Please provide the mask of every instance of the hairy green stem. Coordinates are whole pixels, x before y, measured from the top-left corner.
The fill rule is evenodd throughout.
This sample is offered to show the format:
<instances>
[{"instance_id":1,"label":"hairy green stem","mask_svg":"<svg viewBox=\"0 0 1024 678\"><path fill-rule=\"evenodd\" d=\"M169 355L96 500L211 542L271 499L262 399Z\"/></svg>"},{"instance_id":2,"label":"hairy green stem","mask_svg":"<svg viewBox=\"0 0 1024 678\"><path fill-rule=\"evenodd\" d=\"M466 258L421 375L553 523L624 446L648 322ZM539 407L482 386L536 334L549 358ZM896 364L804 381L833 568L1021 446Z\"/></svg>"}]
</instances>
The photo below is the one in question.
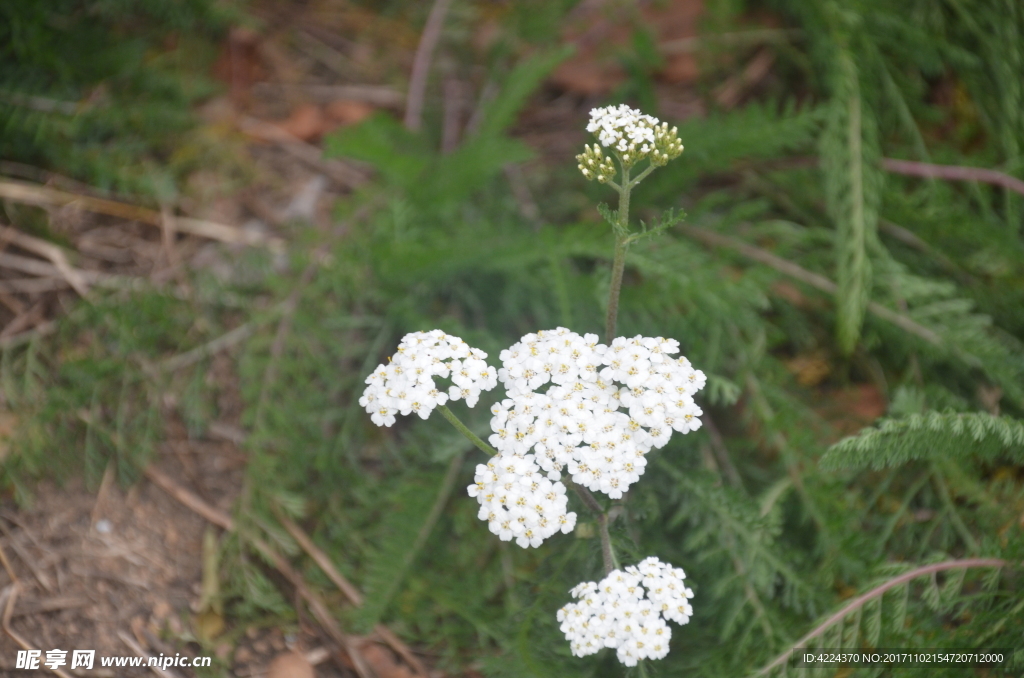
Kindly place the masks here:
<instances>
[{"instance_id":1,"label":"hairy green stem","mask_svg":"<svg viewBox=\"0 0 1024 678\"><path fill-rule=\"evenodd\" d=\"M611 342L615 336L620 292L624 270L625 258L627 246L625 242L625 238L617 235L616 240L606 319L605 336L605 342Z\"/></svg>"},{"instance_id":2,"label":"hairy green stem","mask_svg":"<svg viewBox=\"0 0 1024 678\"><path fill-rule=\"evenodd\" d=\"M599 530L601 539L602 553L603 562L606 575L610 574L613 570L618 569L618 562L613 548L611 543L609 531L609 517L607 513L601 513L598 517Z\"/></svg>"},{"instance_id":3,"label":"hairy green stem","mask_svg":"<svg viewBox=\"0 0 1024 678\"><path fill-rule=\"evenodd\" d=\"M614 229L616 238L606 318L605 339L609 343L615 338L620 293L625 263L625 258L628 245L628 231L631 184L628 167L622 166L622 185L619 191L618 225Z\"/></svg>"},{"instance_id":4,"label":"hairy green stem","mask_svg":"<svg viewBox=\"0 0 1024 678\"><path fill-rule=\"evenodd\" d=\"M633 187L637 185L652 172L657 167L652 163L640 174L629 183L629 187Z\"/></svg>"},{"instance_id":5,"label":"hairy green stem","mask_svg":"<svg viewBox=\"0 0 1024 678\"><path fill-rule=\"evenodd\" d=\"M491 456L496 456L498 452L475 434L453 413L450 410L446 405L439 405L437 408L446 419L461 433L478 448L482 451Z\"/></svg>"}]
</instances>

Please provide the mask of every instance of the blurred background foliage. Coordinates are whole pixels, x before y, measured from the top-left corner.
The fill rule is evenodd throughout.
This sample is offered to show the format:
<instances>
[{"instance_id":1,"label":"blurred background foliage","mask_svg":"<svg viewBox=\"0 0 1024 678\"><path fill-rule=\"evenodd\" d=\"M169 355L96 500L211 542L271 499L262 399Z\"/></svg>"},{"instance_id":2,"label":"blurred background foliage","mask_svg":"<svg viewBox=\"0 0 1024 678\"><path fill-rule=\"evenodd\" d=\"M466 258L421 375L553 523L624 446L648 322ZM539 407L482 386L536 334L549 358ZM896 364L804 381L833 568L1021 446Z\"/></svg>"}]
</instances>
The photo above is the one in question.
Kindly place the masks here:
<instances>
[{"instance_id":1,"label":"blurred background foliage","mask_svg":"<svg viewBox=\"0 0 1024 678\"><path fill-rule=\"evenodd\" d=\"M139 2L63 0L55 3L33 2L4 3L0 11L0 56L5 64L0 73L0 157L59 170L99 189L129 194L153 195L169 201L174 195L178 179L212 157L187 157L178 151L186 145L185 136L196 127L191 106L215 93L216 84L209 76L209 62L216 53L215 40L238 14L203 0L176 2L146 0Z\"/></svg>"},{"instance_id":2,"label":"blurred background foliage","mask_svg":"<svg viewBox=\"0 0 1024 678\"><path fill-rule=\"evenodd\" d=\"M627 563L652 554L685 569L696 592L694 621L675 631L669 658L647 668L655 675L743 676L766 664L852 596L918 565L956 558L1024 559L1024 196L988 184L924 179L886 172L882 158L982 167L1024 177L1024 9L1011 0L746 0L705 0L697 90L707 112L678 122L686 152L634 191L634 213L645 219L670 206L687 210L686 223L630 251L619 322L621 333L674 337L710 381L700 400L707 426L655 453L648 473L616 510L612 540ZM167 373L158 364L248 322L254 333L236 351L249 465L234 534L223 543L223 593L231 623L297 623L294 611L260 560L245 556L247 534L262 534L300 563L310 583L328 584L275 521L275 505L301 520L342 571L367 592L365 607L336 609L344 627L363 632L382 620L454 676L621 676L612 654L573 659L553 617L575 583L600 577L599 542L582 506L578 530L528 552L493 539L463 493L481 456L437 418L376 429L357 404L364 378L406 332L442 328L495 356L524 333L562 325L582 333L601 330L612 238L593 207L610 193L583 180L570 156L528 141L531 118L570 103L578 143L589 107L624 101L660 116L657 75L666 64L649 27L630 13L631 36L616 58L625 78L603 96L562 93L551 78L573 51L565 30L583 3L546 0L455 2L440 49L439 66L479 88L479 112L457 146L443 153L443 95L432 80L420 134L385 112L327 136L326 153L372 166L376 179L336 204L335 222L348 226L340 239L300 224L290 226L289 267L251 251L242 283L195 273L188 297L157 290L106 293L62 318L58 335L2 350L4 402L23 417L17 454L5 460L4 479L26 499L38 474L84 475L95 483L112 457L128 483L149 459L169 407L198 438L217 417L220 385L206 377L210 359ZM243 8L203 0L126 2L0 3L0 159L52 170L151 205L175 197L195 169L226 164L220 145L193 142L204 130L193 110L220 87L207 75L229 25L259 25ZM894 588L814 641L825 647L1021 647L1024 619L1019 573L1007 568L955 570ZM767 48L775 58L772 72L738 104L723 104L719 86ZM423 26L429 2L350 2L389 20ZM751 247L837 283L833 295L808 286L750 252ZM528 210L507 177L510 165L523 168L536 210ZM481 55L472 42L489 18L499 31ZM457 412L481 434L487 429L487 408ZM753 32L768 36L755 44L716 38ZM936 667L929 675L965 676L959 668Z\"/></svg>"}]
</instances>

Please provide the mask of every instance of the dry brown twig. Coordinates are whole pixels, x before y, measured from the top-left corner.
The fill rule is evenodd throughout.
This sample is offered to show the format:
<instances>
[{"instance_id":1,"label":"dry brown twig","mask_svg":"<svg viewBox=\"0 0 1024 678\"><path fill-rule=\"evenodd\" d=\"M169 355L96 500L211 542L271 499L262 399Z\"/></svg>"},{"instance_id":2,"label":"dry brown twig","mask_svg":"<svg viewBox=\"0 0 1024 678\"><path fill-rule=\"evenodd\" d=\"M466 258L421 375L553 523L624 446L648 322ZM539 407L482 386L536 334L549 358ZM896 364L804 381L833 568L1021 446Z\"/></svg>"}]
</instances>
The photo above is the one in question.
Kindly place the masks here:
<instances>
[{"instance_id":1,"label":"dry brown twig","mask_svg":"<svg viewBox=\"0 0 1024 678\"><path fill-rule=\"evenodd\" d=\"M715 90L714 97L717 103L726 110L733 108L739 103L743 95L749 88L762 80L768 73L775 60L775 54L770 48L764 48L757 53L740 73L734 75Z\"/></svg>"},{"instance_id":2,"label":"dry brown twig","mask_svg":"<svg viewBox=\"0 0 1024 678\"><path fill-rule=\"evenodd\" d=\"M321 598L307 586L299 573L283 558L266 543L258 538L250 538L250 542L295 588L301 597L305 599L315 617L335 642L346 651L361 678L375 678L372 670L363 658L357 646L340 628ZM144 475L178 501L203 517L208 521L228 531L233 531L235 526L231 516L211 506L188 490L180 486L164 473L149 465L144 471Z\"/></svg>"},{"instance_id":3,"label":"dry brown twig","mask_svg":"<svg viewBox=\"0 0 1024 678\"><path fill-rule=\"evenodd\" d=\"M19 579L6 555L5 551L0 544L0 561L8 575L13 583L18 583Z\"/></svg>"},{"instance_id":4,"label":"dry brown twig","mask_svg":"<svg viewBox=\"0 0 1024 678\"><path fill-rule=\"evenodd\" d=\"M0 197L16 202L41 206L73 206L89 211L136 221L157 227L162 227L162 218L159 212L136 205L90 196L82 195L17 181L2 179L0 183ZM266 236L260 233L247 231L238 227L206 220L178 217L176 221L177 231L227 243L266 247L272 250L283 250L284 244L280 238Z\"/></svg>"},{"instance_id":5,"label":"dry brown twig","mask_svg":"<svg viewBox=\"0 0 1024 678\"><path fill-rule=\"evenodd\" d=\"M882 169L892 173L910 176L958 181L971 181L990 184L1024 195L1024 181L1008 174L996 170L979 167L937 164L889 158L882 158L880 162ZM795 157L782 161L780 166L799 167L812 167L818 165L818 159L814 157Z\"/></svg>"},{"instance_id":6,"label":"dry brown twig","mask_svg":"<svg viewBox=\"0 0 1024 678\"><path fill-rule=\"evenodd\" d=\"M1024 181L999 171L985 168L965 166L944 165L887 158L882 158L882 167L887 171L904 175L960 181L975 181L999 186L1007 190L1024 195Z\"/></svg>"},{"instance_id":7,"label":"dry brown twig","mask_svg":"<svg viewBox=\"0 0 1024 678\"><path fill-rule=\"evenodd\" d=\"M229 532L234 530L234 524L232 518L227 514L211 506L194 494L176 483L167 475L152 466L148 466L144 471L144 475L155 484L169 494L175 499L211 523L220 527Z\"/></svg>"},{"instance_id":8,"label":"dry brown twig","mask_svg":"<svg viewBox=\"0 0 1024 678\"><path fill-rule=\"evenodd\" d=\"M980 567L999 568L1005 567L1008 563L1004 560L992 558L975 558L973 559L951 560L920 567L896 577L855 598L795 643L787 650L759 671L756 676L765 675L777 666L787 661L797 647L805 647L807 642L817 637L869 601L883 595L886 591L919 577L951 569Z\"/></svg>"},{"instance_id":9,"label":"dry brown twig","mask_svg":"<svg viewBox=\"0 0 1024 678\"><path fill-rule=\"evenodd\" d=\"M21 332L29 329L43 320L43 314L45 307L44 301L39 301L30 308L24 309L13 318L0 332L0 339L15 335Z\"/></svg>"},{"instance_id":10,"label":"dry brown twig","mask_svg":"<svg viewBox=\"0 0 1024 678\"><path fill-rule=\"evenodd\" d=\"M352 188L365 184L368 178L360 171L338 160L325 158L321 149L298 138L278 125L242 115L238 120L239 130L252 137L275 144L298 159L330 177L340 185Z\"/></svg>"},{"instance_id":11,"label":"dry brown twig","mask_svg":"<svg viewBox=\"0 0 1024 678\"><path fill-rule=\"evenodd\" d=\"M445 16L452 0L435 0L427 19L415 56L411 73L404 120L404 127L414 132L419 131L422 125L422 113L426 90L426 86L433 54L439 40L443 26Z\"/></svg>"},{"instance_id":12,"label":"dry brown twig","mask_svg":"<svg viewBox=\"0 0 1024 678\"><path fill-rule=\"evenodd\" d=\"M31 601L17 609L12 614L12 618L24 616L32 616L40 614L84 607L93 604L90 599L80 596L58 596L31 602Z\"/></svg>"},{"instance_id":13,"label":"dry brown twig","mask_svg":"<svg viewBox=\"0 0 1024 678\"><path fill-rule=\"evenodd\" d=\"M402 108L406 99L405 94L392 87L377 85L349 85L315 84L296 84L291 87L299 89L306 100L324 104L339 100L354 101L391 109ZM252 90L255 97L280 98L284 87L281 83L261 82L253 85Z\"/></svg>"},{"instance_id":14,"label":"dry brown twig","mask_svg":"<svg viewBox=\"0 0 1024 678\"><path fill-rule=\"evenodd\" d=\"M441 149L443 154L449 154L458 147L460 135L460 125L465 99L465 86L460 80L454 77L447 77L443 83L444 97L444 102Z\"/></svg>"},{"instance_id":15,"label":"dry brown twig","mask_svg":"<svg viewBox=\"0 0 1024 678\"><path fill-rule=\"evenodd\" d=\"M72 268L63 249L54 244L26 234L10 226L0 224L0 239L44 257L52 262L54 266L74 290L82 297L88 297L88 286L84 278L79 272Z\"/></svg>"},{"instance_id":16,"label":"dry brown twig","mask_svg":"<svg viewBox=\"0 0 1024 678\"><path fill-rule=\"evenodd\" d=\"M320 624L337 644L348 654L358 675L362 678L376 678L372 669L366 661L355 642L341 630L322 599L306 585L300 574L283 558L266 543L258 539L252 539L251 543L291 583L302 598L306 600L311 612Z\"/></svg>"},{"instance_id":17,"label":"dry brown twig","mask_svg":"<svg viewBox=\"0 0 1024 678\"><path fill-rule=\"evenodd\" d=\"M6 526L0 520L0 529L8 539L8 543L13 551L30 571L42 588L49 592L53 592L53 586L46 574L39 569L36 561L15 538Z\"/></svg>"},{"instance_id":18,"label":"dry brown twig","mask_svg":"<svg viewBox=\"0 0 1024 678\"><path fill-rule=\"evenodd\" d=\"M0 302L17 315L24 313L27 309L24 303L23 303L15 297L13 297L6 293L0 292Z\"/></svg>"},{"instance_id":19,"label":"dry brown twig","mask_svg":"<svg viewBox=\"0 0 1024 678\"><path fill-rule=\"evenodd\" d=\"M151 665L148 660L152 657L133 637L119 629L117 633L119 639L139 657L146 661L147 666L153 673L162 678L180 678L180 674L169 669L164 669L158 666Z\"/></svg>"},{"instance_id":20,"label":"dry brown twig","mask_svg":"<svg viewBox=\"0 0 1024 678\"><path fill-rule=\"evenodd\" d=\"M337 569L327 554L323 552L301 528L287 517L279 508L275 506L275 514L281 524L296 541L355 607L363 606L363 595ZM396 636L392 631L382 624L377 624L373 629L418 675L428 676L426 668L412 652L410 648Z\"/></svg>"},{"instance_id":21,"label":"dry brown twig","mask_svg":"<svg viewBox=\"0 0 1024 678\"><path fill-rule=\"evenodd\" d=\"M837 294L838 288L834 282L771 253L733 238L692 226L681 226L682 231L690 237L712 246L729 248L748 258L771 267L782 273L831 295ZM874 302L869 302L867 309L872 314L934 345L940 346L944 343L939 335L908 317Z\"/></svg>"},{"instance_id":22,"label":"dry brown twig","mask_svg":"<svg viewBox=\"0 0 1024 678\"><path fill-rule=\"evenodd\" d=\"M0 280L0 292L5 294L24 293L38 293L62 289L72 286L67 274L71 273L74 277L93 285L110 283L118 278L105 273L71 268L65 271L52 264L40 260L0 251L0 267L23 272L41 277Z\"/></svg>"},{"instance_id":23,"label":"dry brown twig","mask_svg":"<svg viewBox=\"0 0 1024 678\"><path fill-rule=\"evenodd\" d=\"M5 588L0 598L3 603L2 627L5 633L15 641L22 649L30 651L38 651L35 647L10 627L10 621L13 615L18 593L21 585L17 583L13 583ZM51 669L47 667L45 668L61 678L72 678L68 673L58 668Z\"/></svg>"},{"instance_id":24,"label":"dry brown twig","mask_svg":"<svg viewBox=\"0 0 1024 678\"><path fill-rule=\"evenodd\" d=\"M159 273L176 276L179 286L188 291L189 286L181 267L182 263L176 242L177 226L177 218L169 206L163 203L160 210L161 220L161 251L166 260L166 268Z\"/></svg>"},{"instance_id":25,"label":"dry brown twig","mask_svg":"<svg viewBox=\"0 0 1024 678\"><path fill-rule=\"evenodd\" d=\"M242 325L209 342L189 351L170 357L156 365L162 372L172 372L200 361L245 340L255 332L260 323L250 322Z\"/></svg>"}]
</instances>

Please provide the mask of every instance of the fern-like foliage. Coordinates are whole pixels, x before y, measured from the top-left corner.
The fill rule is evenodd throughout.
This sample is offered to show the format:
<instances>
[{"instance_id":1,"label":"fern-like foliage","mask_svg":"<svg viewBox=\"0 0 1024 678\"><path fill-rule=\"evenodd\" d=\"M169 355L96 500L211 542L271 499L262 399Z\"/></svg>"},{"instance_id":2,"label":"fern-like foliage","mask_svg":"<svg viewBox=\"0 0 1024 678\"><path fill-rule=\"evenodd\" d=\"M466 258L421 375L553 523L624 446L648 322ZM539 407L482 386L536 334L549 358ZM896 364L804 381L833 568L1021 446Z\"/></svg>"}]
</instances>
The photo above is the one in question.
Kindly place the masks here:
<instances>
[{"instance_id":1,"label":"fern-like foliage","mask_svg":"<svg viewBox=\"0 0 1024 678\"><path fill-rule=\"evenodd\" d=\"M852 54L847 49L837 53L832 100L821 140L821 156L825 179L828 210L836 225L837 297L837 336L840 349L846 353L852 352L859 338L866 308L872 289L872 268L868 250L876 238L877 216L881 178L878 167L879 151L875 124L870 107L865 105L860 85L860 75Z\"/></svg>"},{"instance_id":2,"label":"fern-like foliage","mask_svg":"<svg viewBox=\"0 0 1024 678\"><path fill-rule=\"evenodd\" d=\"M1008 417L975 412L964 413L934 412L915 414L895 419L881 419L876 427L864 429L860 434L846 438L832 446L821 460L822 466L829 469L850 468L870 468L877 469L901 465L917 459L970 458L991 459L1003 454L1016 463L1024 463L1024 422Z\"/></svg>"},{"instance_id":3,"label":"fern-like foliage","mask_svg":"<svg viewBox=\"0 0 1024 678\"><path fill-rule=\"evenodd\" d=\"M816 665L805 666L796 652L848 652L869 651L882 647L895 647L908 642L906 627L908 613L968 616L970 607L982 612L995 607L1005 610L1009 607L996 590L999 571L1007 563L999 559L987 558L956 560L935 553L927 562L917 566L905 563L893 564L879 568L876 578L867 585L864 593L847 602L824 618L787 650L750 676L780 676L803 675L809 670L815 675L832 675L836 667ZM953 633L941 639L934 632L929 634L933 648L956 647ZM929 675L962 676L963 667L937 666L929 670ZM964 595L965 582L969 574L973 577L971 583L972 595ZM881 675L877 667L867 666L864 675Z\"/></svg>"},{"instance_id":4,"label":"fern-like foliage","mask_svg":"<svg viewBox=\"0 0 1024 678\"><path fill-rule=\"evenodd\" d=\"M677 197L679 193L698 179L716 173L727 171L744 161L768 159L812 148L823 118L823 109L809 106L798 108L793 102L779 103L758 103L727 113L720 113L704 118L692 118L679 123L679 136L685 143L684 161L669 164L645 180L642 189L637 191L637 199L644 201L661 201Z\"/></svg>"},{"instance_id":5,"label":"fern-like foliage","mask_svg":"<svg viewBox=\"0 0 1024 678\"><path fill-rule=\"evenodd\" d=\"M710 485L707 480L682 471L665 459L659 465L676 483L674 495L678 504L667 525L670 529L684 523L688 524L686 546L696 557L702 568L720 573L711 588L711 594L726 610L718 630L722 639L733 643L737 652L743 652L752 645L767 644L772 647L784 640L785 634L778 624L776 605L812 615L820 602L820 595L776 542L781 530L781 515L777 508L763 515L755 503L734 492Z\"/></svg>"}]
</instances>

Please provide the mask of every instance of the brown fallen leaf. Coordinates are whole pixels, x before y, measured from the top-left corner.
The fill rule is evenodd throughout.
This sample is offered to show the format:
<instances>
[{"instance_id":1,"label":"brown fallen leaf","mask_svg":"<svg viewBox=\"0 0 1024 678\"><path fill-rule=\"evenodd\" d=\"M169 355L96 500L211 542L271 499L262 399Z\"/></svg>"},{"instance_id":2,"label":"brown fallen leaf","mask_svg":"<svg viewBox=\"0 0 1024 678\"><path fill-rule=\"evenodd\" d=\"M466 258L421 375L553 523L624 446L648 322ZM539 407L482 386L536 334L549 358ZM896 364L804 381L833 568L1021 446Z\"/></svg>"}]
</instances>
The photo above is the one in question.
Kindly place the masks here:
<instances>
[{"instance_id":1,"label":"brown fallen leaf","mask_svg":"<svg viewBox=\"0 0 1024 678\"><path fill-rule=\"evenodd\" d=\"M348 125L357 124L374 113L375 109L372 105L365 102L349 100L335 100L326 105L325 111L329 119L334 122L344 125Z\"/></svg>"},{"instance_id":2,"label":"brown fallen leaf","mask_svg":"<svg viewBox=\"0 0 1024 678\"><path fill-rule=\"evenodd\" d=\"M323 134L326 122L323 110L315 104L306 103L298 106L293 110L288 118L277 125L293 136L304 141L309 141Z\"/></svg>"},{"instance_id":3,"label":"brown fallen leaf","mask_svg":"<svg viewBox=\"0 0 1024 678\"><path fill-rule=\"evenodd\" d=\"M872 384L855 384L844 388L832 389L818 389L813 407L838 436L849 435L869 425L886 412L888 406L885 396L878 387Z\"/></svg>"},{"instance_id":4,"label":"brown fallen leaf","mask_svg":"<svg viewBox=\"0 0 1024 678\"><path fill-rule=\"evenodd\" d=\"M657 43L665 43L685 38L697 37L699 23L704 11L704 0L676 0L668 3L648 3L641 8L645 23L649 26ZM697 81L700 73L696 55L692 53L676 53L665 55L663 65L657 76L660 81L672 84L689 84Z\"/></svg>"},{"instance_id":5,"label":"brown fallen leaf","mask_svg":"<svg viewBox=\"0 0 1024 678\"><path fill-rule=\"evenodd\" d=\"M822 351L817 351L812 353L799 355L789 360L785 364L788 370L793 374L800 385L810 387L816 386L829 376L833 369L826 353Z\"/></svg>"},{"instance_id":6,"label":"brown fallen leaf","mask_svg":"<svg viewBox=\"0 0 1024 678\"><path fill-rule=\"evenodd\" d=\"M224 631L225 627L224 619L218 612L211 610L206 610L194 616L193 621L193 630L196 636L204 642L210 642Z\"/></svg>"},{"instance_id":7,"label":"brown fallen leaf","mask_svg":"<svg viewBox=\"0 0 1024 678\"><path fill-rule=\"evenodd\" d=\"M621 66L614 63L600 63L591 53L583 52L578 56L571 58L560 64L550 76L550 81L557 87L564 90L582 95L591 96L602 94L611 90L626 78Z\"/></svg>"},{"instance_id":8,"label":"brown fallen leaf","mask_svg":"<svg viewBox=\"0 0 1024 678\"><path fill-rule=\"evenodd\" d=\"M408 667L398 662L389 650L375 643L367 643L360 648L364 658L379 678L417 678L417 674Z\"/></svg>"},{"instance_id":9,"label":"brown fallen leaf","mask_svg":"<svg viewBox=\"0 0 1024 678\"><path fill-rule=\"evenodd\" d=\"M281 654L274 658L268 666L266 674L266 678L316 678L313 667L305 657L295 652L287 652Z\"/></svg>"},{"instance_id":10,"label":"brown fallen leaf","mask_svg":"<svg viewBox=\"0 0 1024 678\"><path fill-rule=\"evenodd\" d=\"M777 280L771 284L770 289L771 292L799 308L806 308L808 305L808 300L801 290L791 283L781 280Z\"/></svg>"},{"instance_id":11,"label":"brown fallen leaf","mask_svg":"<svg viewBox=\"0 0 1024 678\"><path fill-rule=\"evenodd\" d=\"M577 48L576 53L557 67L550 77L550 82L561 89L590 96L609 92L626 79L626 73L622 65L622 56L633 51L632 41L635 30L647 30L656 44L696 37L699 20L704 10L704 0L674 0L670 2L645 3L632 8L628 2L613 7L578 11L578 21L570 22L563 33L563 40L573 43ZM672 53L666 55L656 76L659 81L671 84L693 83L699 75L698 61L693 53Z\"/></svg>"},{"instance_id":12,"label":"brown fallen leaf","mask_svg":"<svg viewBox=\"0 0 1024 678\"><path fill-rule=\"evenodd\" d=\"M858 384L854 390L850 411L854 415L860 417L868 423L885 414L887 406L885 397L878 387L872 384Z\"/></svg>"}]
</instances>

